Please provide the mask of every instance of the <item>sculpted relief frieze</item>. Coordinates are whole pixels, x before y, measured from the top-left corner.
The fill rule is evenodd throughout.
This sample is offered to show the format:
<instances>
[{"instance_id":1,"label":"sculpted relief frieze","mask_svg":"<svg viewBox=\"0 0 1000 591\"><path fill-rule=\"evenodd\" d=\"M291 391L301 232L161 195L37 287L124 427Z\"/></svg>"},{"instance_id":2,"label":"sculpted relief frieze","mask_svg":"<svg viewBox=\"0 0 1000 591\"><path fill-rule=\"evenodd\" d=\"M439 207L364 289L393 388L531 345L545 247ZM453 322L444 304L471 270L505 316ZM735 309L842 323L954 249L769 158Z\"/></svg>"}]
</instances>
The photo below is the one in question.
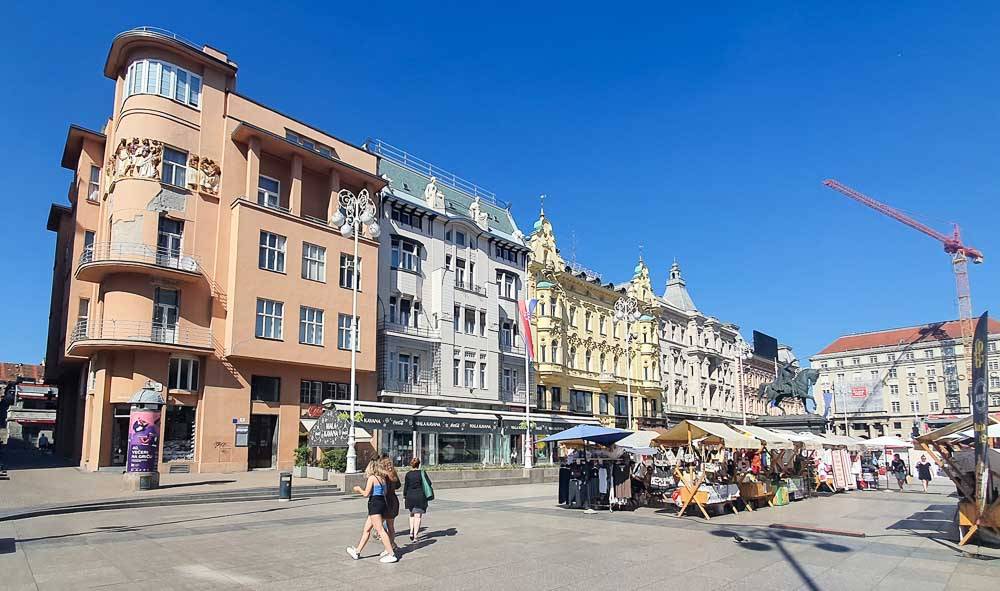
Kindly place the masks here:
<instances>
[{"instance_id":1,"label":"sculpted relief frieze","mask_svg":"<svg viewBox=\"0 0 1000 591\"><path fill-rule=\"evenodd\" d=\"M163 158L163 143L157 140L146 138L122 138L106 165L106 174L112 190L117 181L129 178L140 178L160 181L161 177L161 165ZM192 154L188 157L186 176L188 188L212 195L217 195L221 176L221 167L212 159Z\"/></svg>"}]
</instances>

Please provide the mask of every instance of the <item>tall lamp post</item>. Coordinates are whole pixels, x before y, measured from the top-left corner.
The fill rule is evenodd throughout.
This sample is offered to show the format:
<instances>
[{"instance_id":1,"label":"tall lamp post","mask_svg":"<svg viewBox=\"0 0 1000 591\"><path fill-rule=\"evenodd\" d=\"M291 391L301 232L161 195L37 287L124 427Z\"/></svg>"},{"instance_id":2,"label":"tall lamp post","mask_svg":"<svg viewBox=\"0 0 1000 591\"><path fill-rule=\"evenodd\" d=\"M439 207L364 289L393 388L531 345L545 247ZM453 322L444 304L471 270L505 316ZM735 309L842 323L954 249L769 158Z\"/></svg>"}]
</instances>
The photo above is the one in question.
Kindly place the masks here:
<instances>
[{"instance_id":1,"label":"tall lamp post","mask_svg":"<svg viewBox=\"0 0 1000 591\"><path fill-rule=\"evenodd\" d=\"M346 459L346 473L357 473L357 462L355 424L355 409L357 384L356 377L357 369L358 325L357 317L359 270L358 260L359 236L364 228L372 239L377 239L380 233L380 229L376 221L377 211L375 202L369 194L367 189L363 189L357 194L343 188L339 193L339 207L330 220L331 225L338 226L343 237L348 238L353 237L352 315L351 320L351 332L350 423L350 431L348 437L348 449Z\"/></svg>"},{"instance_id":2,"label":"tall lamp post","mask_svg":"<svg viewBox=\"0 0 1000 591\"><path fill-rule=\"evenodd\" d=\"M752 357L753 351L749 344L738 334L736 342L738 365L740 394L742 417L742 424L747 426L747 410L744 367L744 360L748 360Z\"/></svg>"},{"instance_id":3,"label":"tall lamp post","mask_svg":"<svg viewBox=\"0 0 1000 591\"><path fill-rule=\"evenodd\" d=\"M614 306L614 313L616 319L625 323L625 334L627 349L626 353L627 359L627 374L626 378L627 386L627 406L628 428L632 429L633 419L632 400L631 391L632 357L631 346L632 340L631 325L641 317L637 300L630 296L624 296L617 301Z\"/></svg>"}]
</instances>

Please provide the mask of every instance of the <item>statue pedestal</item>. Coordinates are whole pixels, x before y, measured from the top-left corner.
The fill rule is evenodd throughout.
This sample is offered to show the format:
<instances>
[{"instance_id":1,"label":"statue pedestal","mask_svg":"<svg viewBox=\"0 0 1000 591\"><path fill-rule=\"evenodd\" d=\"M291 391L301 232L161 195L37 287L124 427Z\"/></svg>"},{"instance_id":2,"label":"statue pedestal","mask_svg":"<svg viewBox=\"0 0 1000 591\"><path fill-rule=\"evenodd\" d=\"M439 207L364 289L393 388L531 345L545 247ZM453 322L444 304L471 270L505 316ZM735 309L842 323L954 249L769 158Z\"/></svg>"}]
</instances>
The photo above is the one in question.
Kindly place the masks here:
<instances>
[{"instance_id":1,"label":"statue pedestal","mask_svg":"<svg viewBox=\"0 0 1000 591\"><path fill-rule=\"evenodd\" d=\"M828 420L821 415L815 414L801 414L797 415L767 416L761 416L756 418L754 425L766 428L783 429L798 432L806 431L821 434L827 432Z\"/></svg>"}]
</instances>

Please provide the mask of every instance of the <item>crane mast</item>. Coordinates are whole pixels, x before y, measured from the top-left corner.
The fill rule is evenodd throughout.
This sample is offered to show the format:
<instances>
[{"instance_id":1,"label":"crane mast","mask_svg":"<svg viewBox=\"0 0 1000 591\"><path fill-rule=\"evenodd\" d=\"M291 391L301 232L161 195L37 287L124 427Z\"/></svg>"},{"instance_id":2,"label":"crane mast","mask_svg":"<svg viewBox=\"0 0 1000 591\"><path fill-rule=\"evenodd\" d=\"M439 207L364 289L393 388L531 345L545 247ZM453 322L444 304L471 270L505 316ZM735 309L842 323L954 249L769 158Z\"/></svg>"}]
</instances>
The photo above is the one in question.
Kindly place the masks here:
<instances>
[{"instance_id":1,"label":"crane mast","mask_svg":"<svg viewBox=\"0 0 1000 591\"><path fill-rule=\"evenodd\" d=\"M982 263L984 259L983 253L977 249L963 243L959 226L955 223L951 235L944 234L916 220L902 212L888 205L844 185L833 179L827 179L823 184L841 193L942 243L945 252L951 256L953 273L955 282L964 356L964 367L967 384L971 384L972 359L971 346L973 335L973 322L970 287L967 264L971 260L974 264Z\"/></svg>"}]
</instances>

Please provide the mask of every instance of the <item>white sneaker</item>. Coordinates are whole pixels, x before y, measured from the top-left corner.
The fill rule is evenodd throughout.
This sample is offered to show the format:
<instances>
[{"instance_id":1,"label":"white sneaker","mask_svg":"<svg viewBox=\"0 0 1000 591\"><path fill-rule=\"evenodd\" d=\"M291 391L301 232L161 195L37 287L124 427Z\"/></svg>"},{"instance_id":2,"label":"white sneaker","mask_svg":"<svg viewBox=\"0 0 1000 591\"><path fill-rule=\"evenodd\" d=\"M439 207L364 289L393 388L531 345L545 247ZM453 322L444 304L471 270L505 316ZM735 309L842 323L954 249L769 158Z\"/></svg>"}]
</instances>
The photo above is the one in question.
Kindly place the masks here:
<instances>
[{"instance_id":1,"label":"white sneaker","mask_svg":"<svg viewBox=\"0 0 1000 591\"><path fill-rule=\"evenodd\" d=\"M398 558L393 554L388 554L379 558L379 563L394 563L398 561Z\"/></svg>"},{"instance_id":2,"label":"white sneaker","mask_svg":"<svg viewBox=\"0 0 1000 591\"><path fill-rule=\"evenodd\" d=\"M348 546L350 547L345 548L347 553L352 559L357 560L360 558L358 551L353 547Z\"/></svg>"},{"instance_id":3,"label":"white sneaker","mask_svg":"<svg viewBox=\"0 0 1000 591\"><path fill-rule=\"evenodd\" d=\"M379 555L380 558L384 557L390 554L390 552L383 550Z\"/></svg>"}]
</instances>

